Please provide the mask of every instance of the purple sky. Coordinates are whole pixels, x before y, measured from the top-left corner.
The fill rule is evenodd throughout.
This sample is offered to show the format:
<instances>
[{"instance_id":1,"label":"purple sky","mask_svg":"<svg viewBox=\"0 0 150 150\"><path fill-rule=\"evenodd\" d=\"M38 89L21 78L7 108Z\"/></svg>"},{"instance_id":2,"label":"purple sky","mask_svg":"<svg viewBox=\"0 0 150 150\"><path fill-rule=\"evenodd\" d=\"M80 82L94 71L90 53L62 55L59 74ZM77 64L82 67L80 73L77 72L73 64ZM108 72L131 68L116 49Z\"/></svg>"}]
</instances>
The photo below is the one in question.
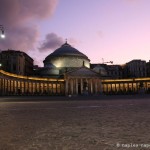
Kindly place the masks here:
<instances>
[{"instance_id":1,"label":"purple sky","mask_svg":"<svg viewBox=\"0 0 150 150\"><path fill-rule=\"evenodd\" d=\"M5 29L6 37L4 40L0 39L0 49L3 50L11 49L24 51L34 59L36 64L43 66L43 61L45 57L63 44L66 38L70 44L88 56L92 63L102 63L102 58L105 61L114 61L114 64L123 64L133 59L141 59L149 61L150 45L150 0L75 0L0 0L0 24L4 25Z\"/></svg>"}]
</instances>

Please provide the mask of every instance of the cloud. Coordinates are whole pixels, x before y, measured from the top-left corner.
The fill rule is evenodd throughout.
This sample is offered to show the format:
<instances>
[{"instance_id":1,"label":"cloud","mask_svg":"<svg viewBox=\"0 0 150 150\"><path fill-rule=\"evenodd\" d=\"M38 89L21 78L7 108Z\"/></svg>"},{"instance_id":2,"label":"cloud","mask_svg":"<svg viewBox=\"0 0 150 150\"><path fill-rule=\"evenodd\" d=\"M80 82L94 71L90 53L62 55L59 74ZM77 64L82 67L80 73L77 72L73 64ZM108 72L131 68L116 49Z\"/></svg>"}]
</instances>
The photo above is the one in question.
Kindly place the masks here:
<instances>
[{"instance_id":1,"label":"cloud","mask_svg":"<svg viewBox=\"0 0 150 150\"><path fill-rule=\"evenodd\" d=\"M57 0L21 0L0 0L0 18L1 23L5 24L6 25L12 26L18 24L23 23L27 21L31 21L37 19L44 19L52 15L55 9L57 2Z\"/></svg>"},{"instance_id":2,"label":"cloud","mask_svg":"<svg viewBox=\"0 0 150 150\"><path fill-rule=\"evenodd\" d=\"M51 50L51 51L55 50L55 49L60 47L61 45L65 43L65 39L64 39L60 36L59 36L55 33L50 33L46 35L45 40L40 42L40 45L39 49L40 51L44 51ZM74 47L75 46L79 43L79 41L72 37L71 37L67 39L68 44L69 44Z\"/></svg>"},{"instance_id":3,"label":"cloud","mask_svg":"<svg viewBox=\"0 0 150 150\"><path fill-rule=\"evenodd\" d=\"M59 36L55 33L50 33L46 35L45 40L41 42L39 49L40 51L47 50L54 50L62 45L64 42L63 38Z\"/></svg>"},{"instance_id":4,"label":"cloud","mask_svg":"<svg viewBox=\"0 0 150 150\"><path fill-rule=\"evenodd\" d=\"M1 40L0 44L0 48L6 49L10 49L17 50L26 51L30 50L34 48L34 44L36 43L39 36L39 32L37 28L32 26L30 27L14 27L12 31L11 29L6 30L6 38L2 40Z\"/></svg>"},{"instance_id":5,"label":"cloud","mask_svg":"<svg viewBox=\"0 0 150 150\"><path fill-rule=\"evenodd\" d=\"M31 49L34 49L35 44L38 42L38 37L39 39L40 32L36 24L35 25L35 21L40 21L47 18L52 16L54 11L57 4L57 0L0 0L0 24L1 24L5 27L6 39L4 40L0 40L0 49L4 49L4 50L9 48L12 49L17 49L25 51L27 51Z\"/></svg>"}]
</instances>

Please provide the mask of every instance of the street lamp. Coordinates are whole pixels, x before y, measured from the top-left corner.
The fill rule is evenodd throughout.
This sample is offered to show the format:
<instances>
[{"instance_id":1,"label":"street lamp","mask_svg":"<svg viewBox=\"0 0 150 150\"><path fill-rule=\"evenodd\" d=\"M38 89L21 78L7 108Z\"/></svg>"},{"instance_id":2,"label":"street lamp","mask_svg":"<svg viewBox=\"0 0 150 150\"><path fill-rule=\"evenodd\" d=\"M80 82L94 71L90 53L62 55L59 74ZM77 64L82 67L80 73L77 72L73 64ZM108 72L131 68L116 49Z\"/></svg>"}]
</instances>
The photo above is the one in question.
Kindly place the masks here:
<instances>
[{"instance_id":1,"label":"street lamp","mask_svg":"<svg viewBox=\"0 0 150 150\"><path fill-rule=\"evenodd\" d=\"M3 25L0 25L1 35L0 34L1 38L5 38L4 29Z\"/></svg>"},{"instance_id":2,"label":"street lamp","mask_svg":"<svg viewBox=\"0 0 150 150\"><path fill-rule=\"evenodd\" d=\"M2 68L2 63L0 63L0 71Z\"/></svg>"}]
</instances>

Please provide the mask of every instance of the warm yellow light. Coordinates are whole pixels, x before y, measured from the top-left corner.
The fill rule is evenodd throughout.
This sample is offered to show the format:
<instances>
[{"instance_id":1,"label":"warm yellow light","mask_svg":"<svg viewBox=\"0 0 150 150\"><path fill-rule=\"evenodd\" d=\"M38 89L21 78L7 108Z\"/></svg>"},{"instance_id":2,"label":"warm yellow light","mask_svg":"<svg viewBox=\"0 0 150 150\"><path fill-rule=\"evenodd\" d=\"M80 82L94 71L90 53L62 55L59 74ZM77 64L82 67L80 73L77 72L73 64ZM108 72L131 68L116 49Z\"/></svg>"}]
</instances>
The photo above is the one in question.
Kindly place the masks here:
<instances>
[{"instance_id":1,"label":"warm yellow light","mask_svg":"<svg viewBox=\"0 0 150 150\"><path fill-rule=\"evenodd\" d=\"M106 79L101 81L106 82L122 82L129 81L133 81L133 79Z\"/></svg>"},{"instance_id":2,"label":"warm yellow light","mask_svg":"<svg viewBox=\"0 0 150 150\"><path fill-rule=\"evenodd\" d=\"M31 77L18 75L16 74L9 73L2 70L0 70L0 74L1 73L8 76L17 78L29 80L33 80L46 81L63 81L61 82L65 81L62 79L58 79L46 78Z\"/></svg>"},{"instance_id":3,"label":"warm yellow light","mask_svg":"<svg viewBox=\"0 0 150 150\"><path fill-rule=\"evenodd\" d=\"M145 81L150 80L150 78L132 78L128 79L107 79L101 81L106 83L107 82L130 82L141 81Z\"/></svg>"}]
</instances>

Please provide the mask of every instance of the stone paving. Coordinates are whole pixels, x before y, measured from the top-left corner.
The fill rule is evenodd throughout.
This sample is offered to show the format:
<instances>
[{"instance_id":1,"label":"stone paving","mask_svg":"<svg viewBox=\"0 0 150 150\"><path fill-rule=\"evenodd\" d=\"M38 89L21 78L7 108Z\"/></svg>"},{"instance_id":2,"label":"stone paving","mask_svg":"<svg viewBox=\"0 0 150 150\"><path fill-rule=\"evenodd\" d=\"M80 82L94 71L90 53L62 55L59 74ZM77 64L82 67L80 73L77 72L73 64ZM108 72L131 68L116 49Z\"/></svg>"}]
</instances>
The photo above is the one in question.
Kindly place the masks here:
<instances>
[{"instance_id":1,"label":"stone paving","mask_svg":"<svg viewBox=\"0 0 150 150\"><path fill-rule=\"evenodd\" d=\"M4 97L0 99L0 150L117 150L128 149L135 150L144 150L150 149L150 137L149 133L150 129L150 98L142 98L137 100L136 98L127 99L119 98L116 100L113 98L105 100L102 98L99 100L88 99L87 101L83 100L74 100L77 98L72 99L61 100L61 98L56 101L48 101L40 96L37 100L31 97L21 98L17 99L15 98L6 98ZM148 144L144 147L139 144ZM138 144L136 148L132 144Z\"/></svg>"}]
</instances>

